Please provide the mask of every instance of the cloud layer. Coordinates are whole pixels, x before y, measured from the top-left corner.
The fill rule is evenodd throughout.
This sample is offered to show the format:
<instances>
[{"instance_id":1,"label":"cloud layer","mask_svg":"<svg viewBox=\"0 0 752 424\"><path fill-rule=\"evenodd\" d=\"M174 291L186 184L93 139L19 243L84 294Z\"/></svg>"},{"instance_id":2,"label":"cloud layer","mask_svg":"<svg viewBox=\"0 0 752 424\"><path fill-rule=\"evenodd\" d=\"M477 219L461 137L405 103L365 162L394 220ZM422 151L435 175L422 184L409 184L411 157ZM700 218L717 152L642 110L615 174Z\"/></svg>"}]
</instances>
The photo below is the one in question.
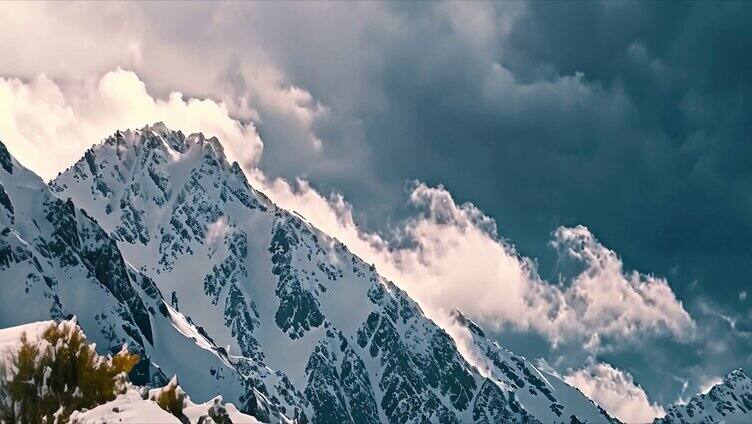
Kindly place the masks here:
<instances>
[{"instance_id":1,"label":"cloud layer","mask_svg":"<svg viewBox=\"0 0 752 424\"><path fill-rule=\"evenodd\" d=\"M254 31L256 21L266 22L267 8L257 4L186 3L177 8L165 3L138 4L116 3L98 5L40 3L18 5L0 4L0 58L0 75L19 78L28 83L42 72L57 83L60 89L77 91L85 78L98 77L118 67L138 72L139 78L149 84L149 93L156 99L170 99L174 91L195 99L213 99L234 118L244 123L264 123L264 139L280 146L280 150L273 153L280 166L301 167L300 157L321 159L321 139L313 133L314 120L326 117L327 110L307 91L290 83L268 51L264 49Z\"/></svg>"},{"instance_id":2,"label":"cloud layer","mask_svg":"<svg viewBox=\"0 0 752 424\"><path fill-rule=\"evenodd\" d=\"M173 92L165 99L154 98L147 91L145 85L135 73L118 69L106 73L100 78L62 90L58 84L43 74L26 83L16 78L0 78L0 109L4 112L0 116L0 136L21 162L48 180L80 158L84 150L119 128L139 128L152 123L162 121L170 128L178 128L187 133L200 132L223 139L229 158L249 167L254 167L260 158L263 146L253 124L244 124L231 118L224 104L213 100L186 99L180 92Z\"/></svg>"},{"instance_id":3,"label":"cloud layer","mask_svg":"<svg viewBox=\"0 0 752 424\"><path fill-rule=\"evenodd\" d=\"M175 91L166 99L153 98L135 73L118 69L82 85L71 87L65 92L52 80L41 74L27 84L18 79L0 79L0 100L7 113L2 116L2 136L20 160L47 179L77 159L94 140L100 140L117 128L138 128L158 120L187 133L200 132L218 136L227 148L231 160L238 160L257 186L283 207L297 212L328 233L338 238L363 259L376 265L379 271L402 286L436 319L441 321L452 309L459 308L475 319L495 328L511 325L521 330L533 330L545 336L555 346L562 341L585 340L589 349L599 350L603 336L624 340L643 333L669 334L679 340L692 334L694 323L664 279L625 270L617 254L601 245L586 227L560 228L555 231L552 243L562 259L574 260L582 268L570 281L560 285L549 283L539 276L533 261L517 253L514 247L499 237L495 222L470 203L459 205L442 186L432 187L417 182L412 184L408 202L419 213L395 227L390 239L358 229L351 207L340 194L326 199L305 180L299 180L295 187L282 179L270 179L256 167L262 152L263 144L252 124L243 124L230 117L224 103L208 100L186 99Z\"/></svg>"},{"instance_id":4,"label":"cloud layer","mask_svg":"<svg viewBox=\"0 0 752 424\"><path fill-rule=\"evenodd\" d=\"M668 334L679 340L692 338L695 324L664 279L626 270L617 254L600 244L590 231L582 226L556 229L552 243L563 259L575 260L582 268L570 281L560 285L547 282L538 275L533 261L518 254L512 246L497 235L496 223L471 204L458 205L444 188L415 183L410 193L410 203L420 213L396 228L392 239L386 240L381 235L361 231L354 221L351 208L341 196L323 197L301 179L295 187L280 179L269 182L257 172L254 183L283 207L297 212L328 233L336 237L367 262L374 264L381 273L401 286L436 320L443 321L446 314L457 308L485 325L498 328L509 324L521 330L533 330L545 336L554 344L582 340L594 351L600 350L603 337L623 340L647 334Z\"/></svg>"}]
</instances>

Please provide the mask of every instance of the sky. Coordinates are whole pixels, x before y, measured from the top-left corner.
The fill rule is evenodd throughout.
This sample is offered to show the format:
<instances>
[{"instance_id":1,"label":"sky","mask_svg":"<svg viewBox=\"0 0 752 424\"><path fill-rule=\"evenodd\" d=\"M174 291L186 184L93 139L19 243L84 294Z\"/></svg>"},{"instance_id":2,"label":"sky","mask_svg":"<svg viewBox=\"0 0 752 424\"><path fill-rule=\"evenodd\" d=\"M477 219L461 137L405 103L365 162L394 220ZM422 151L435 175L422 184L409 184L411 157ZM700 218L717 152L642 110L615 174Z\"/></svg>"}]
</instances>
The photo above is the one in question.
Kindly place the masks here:
<instances>
[{"instance_id":1,"label":"sky","mask_svg":"<svg viewBox=\"0 0 752 424\"><path fill-rule=\"evenodd\" d=\"M705 389L736 366L752 371L752 247L752 122L749 102L752 92L752 7L744 2L611 2L345 3L0 3L0 138L22 162L48 180L77 160L85 149L116 130L162 121L173 129L216 135L258 188L284 207L298 211L407 290L438 323L456 307L485 327L502 345L529 358L573 384L617 416L636 421L661 414L664 408Z\"/></svg>"}]
</instances>

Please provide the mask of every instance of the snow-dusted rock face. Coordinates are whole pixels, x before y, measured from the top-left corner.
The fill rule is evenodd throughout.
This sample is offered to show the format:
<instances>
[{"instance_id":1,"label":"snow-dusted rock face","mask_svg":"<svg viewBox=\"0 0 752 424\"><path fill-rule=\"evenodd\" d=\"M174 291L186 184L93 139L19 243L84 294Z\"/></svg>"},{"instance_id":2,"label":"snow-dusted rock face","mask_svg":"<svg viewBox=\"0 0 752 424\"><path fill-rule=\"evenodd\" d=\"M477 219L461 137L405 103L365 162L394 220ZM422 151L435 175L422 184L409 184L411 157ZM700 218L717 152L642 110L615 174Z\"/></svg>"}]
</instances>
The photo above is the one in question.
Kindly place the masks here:
<instances>
[{"instance_id":1,"label":"snow-dusted rock face","mask_svg":"<svg viewBox=\"0 0 752 424\"><path fill-rule=\"evenodd\" d=\"M196 399L208 399L221 393L246 410L253 410L256 404L255 383L239 371L239 362L227 356L225 350L216 346L201 329L194 326L188 319L165 303L160 290L151 279L138 271L124 259L116 242L84 211L54 195L38 176L21 166L0 142L0 277L0 327L9 327L36 321L65 318L75 314L81 326L102 352L117 352L124 342L143 358L131 377L136 383L162 384L175 374L186 376L180 381Z\"/></svg>"},{"instance_id":2,"label":"snow-dusted rock face","mask_svg":"<svg viewBox=\"0 0 752 424\"><path fill-rule=\"evenodd\" d=\"M304 219L280 209L248 184L238 165L227 163L219 142L199 135L186 136L158 124L141 130L118 132L87 152L81 160L49 184L55 193L85 209L113 237L123 257L168 298L170 314L180 314L212 345L219 346L237 372L252 383L256 400L254 414L263 419L280 415L320 423L367 423L570 422L577 419L603 423L610 419L581 394L553 376L542 374L524 359L510 354L482 337L477 337L477 348L495 366L488 377L469 363L459 352L451 337L425 316L414 301L335 240L312 227ZM243 406L248 396L238 399L220 389L222 397ZM193 371L200 376L208 371L197 364ZM191 395L192 386L180 383Z\"/></svg>"},{"instance_id":3,"label":"snow-dusted rock face","mask_svg":"<svg viewBox=\"0 0 752 424\"><path fill-rule=\"evenodd\" d=\"M51 194L41 179L18 164L0 142L0 157L4 158L0 172L0 196L3 200L0 209L0 270L2 277L0 304L0 321L4 327L43 319L62 318L71 313L70 308L88 312L81 320L87 327L96 328L97 341L107 348L118 348L124 341L142 351L145 345L153 343L154 337L148 303L143 300L158 296L158 290L151 281L128 266L120 255L116 244L85 212Z\"/></svg>"},{"instance_id":4,"label":"snow-dusted rock face","mask_svg":"<svg viewBox=\"0 0 752 424\"><path fill-rule=\"evenodd\" d=\"M685 405L675 405L668 409L665 417L655 420L655 424L702 423L747 423L752 422L752 380L744 370L738 369L727 375L722 381L711 388L707 393L694 396Z\"/></svg>"},{"instance_id":5,"label":"snow-dusted rock face","mask_svg":"<svg viewBox=\"0 0 752 424\"><path fill-rule=\"evenodd\" d=\"M577 389L568 385L555 376L540 371L524 358L508 351L486 337L481 328L456 310L452 315L456 322L469 330L476 353L485 357L485 373L489 374L489 378L504 387L510 394L512 402L520 405L527 411L534 411L535 417L543 422L575 422L579 420L585 422L615 422L606 412L597 406ZM509 420L497 420L492 422L500 422Z\"/></svg>"}]
</instances>

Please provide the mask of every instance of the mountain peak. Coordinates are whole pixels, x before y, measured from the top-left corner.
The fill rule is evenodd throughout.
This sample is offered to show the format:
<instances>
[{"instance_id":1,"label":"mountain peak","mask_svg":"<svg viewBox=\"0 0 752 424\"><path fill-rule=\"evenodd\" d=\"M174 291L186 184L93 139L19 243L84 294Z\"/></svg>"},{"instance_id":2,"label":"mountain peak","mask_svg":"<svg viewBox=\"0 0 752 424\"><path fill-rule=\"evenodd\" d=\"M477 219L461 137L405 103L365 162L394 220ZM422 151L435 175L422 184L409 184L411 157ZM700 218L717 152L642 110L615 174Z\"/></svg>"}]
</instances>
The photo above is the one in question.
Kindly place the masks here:
<instances>
[{"instance_id":1,"label":"mountain peak","mask_svg":"<svg viewBox=\"0 0 752 424\"><path fill-rule=\"evenodd\" d=\"M186 138L186 145L195 144L200 145L204 149L213 153L215 157L222 160L223 162L227 161L223 146L216 137L212 136L213 137L206 138L203 133L194 133Z\"/></svg>"},{"instance_id":2,"label":"mountain peak","mask_svg":"<svg viewBox=\"0 0 752 424\"><path fill-rule=\"evenodd\" d=\"M187 138L182 131L169 129L163 122L157 122L138 129L118 130L99 144L93 145L89 152L96 154L106 146L117 147L122 150L137 147L145 147L147 151L159 149L164 151L174 158L187 152L196 145L202 152L212 155L222 164L227 161L223 146L215 136L208 137L200 132L190 134Z\"/></svg>"},{"instance_id":3,"label":"mountain peak","mask_svg":"<svg viewBox=\"0 0 752 424\"><path fill-rule=\"evenodd\" d=\"M207 137L201 132L193 133L186 137L180 130L175 131L166 126L161 120L135 131L136 138L147 139L150 137L155 137L159 138L172 149L180 153L184 153L191 145L208 146L218 158L225 159L224 148L216 136Z\"/></svg>"},{"instance_id":4,"label":"mountain peak","mask_svg":"<svg viewBox=\"0 0 752 424\"><path fill-rule=\"evenodd\" d=\"M693 422L725 422L729 423L744 422L749 422L749 418L752 413L752 381L746 371L740 368L730 372L719 383L715 385L707 392L693 396L686 404L675 405L668 409L665 417L656 420L656 424L667 424Z\"/></svg>"},{"instance_id":5,"label":"mountain peak","mask_svg":"<svg viewBox=\"0 0 752 424\"><path fill-rule=\"evenodd\" d=\"M99 144L92 146L79 161L49 184L53 191L74 199L79 206L87 210L119 241L146 244L160 240L167 243L171 233L158 234L156 228L164 217L182 211L194 211L181 218L183 225L189 225L196 236L203 240L207 231L204 225L212 224L223 215L222 208L232 199L238 199L241 204L252 209L266 209L270 202L250 186L244 174L237 165L229 164L219 139L198 133L186 136L180 131L173 131L160 122L135 130L117 131ZM185 231L184 227L169 230ZM164 252L166 243L159 248Z\"/></svg>"},{"instance_id":6,"label":"mountain peak","mask_svg":"<svg viewBox=\"0 0 752 424\"><path fill-rule=\"evenodd\" d=\"M723 378L723 382L732 382L732 383L741 381L750 380L748 373L742 368L739 368L732 371Z\"/></svg>"},{"instance_id":7,"label":"mountain peak","mask_svg":"<svg viewBox=\"0 0 752 424\"><path fill-rule=\"evenodd\" d=\"M149 125L148 124L141 130L145 131L149 131L162 134L166 134L174 132L165 125L162 121L159 121Z\"/></svg>"}]
</instances>

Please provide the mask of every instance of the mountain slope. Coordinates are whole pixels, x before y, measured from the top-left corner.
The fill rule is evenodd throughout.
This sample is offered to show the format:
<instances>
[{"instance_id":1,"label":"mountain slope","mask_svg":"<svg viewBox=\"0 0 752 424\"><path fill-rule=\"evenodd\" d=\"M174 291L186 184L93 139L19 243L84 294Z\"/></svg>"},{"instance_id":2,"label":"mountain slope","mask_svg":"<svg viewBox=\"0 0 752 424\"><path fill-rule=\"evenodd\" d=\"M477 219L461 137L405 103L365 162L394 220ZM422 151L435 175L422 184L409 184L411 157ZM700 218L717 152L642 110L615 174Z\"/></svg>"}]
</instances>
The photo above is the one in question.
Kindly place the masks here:
<instances>
[{"instance_id":1,"label":"mountain slope","mask_svg":"<svg viewBox=\"0 0 752 424\"><path fill-rule=\"evenodd\" d=\"M219 393L251 412L256 409L257 397L254 390L258 383L241 370L244 361L229 358L223 348L217 347L201 328L194 326L190 320L165 303L160 290L151 279L139 272L124 259L116 243L95 221L70 201L62 201L52 193L39 177L21 166L0 142L0 266L0 327L6 327L53 318L59 320L75 314L81 326L102 351L117 352L124 342L143 358L131 378L138 383L164 384L173 374L183 375L182 384L198 399L209 399Z\"/></svg>"},{"instance_id":2,"label":"mountain slope","mask_svg":"<svg viewBox=\"0 0 752 424\"><path fill-rule=\"evenodd\" d=\"M482 330L459 311L455 311L451 316L458 324L466 328L471 338L476 355L481 355L485 360L485 372L491 378L515 394L516 399L525 409L536 412L536 417L544 422L571 421L573 417L585 422L602 422L607 415L605 411L595 405L578 390L568 385L558 378L540 371L524 358L508 351L486 337Z\"/></svg>"},{"instance_id":3,"label":"mountain slope","mask_svg":"<svg viewBox=\"0 0 752 424\"><path fill-rule=\"evenodd\" d=\"M744 370L738 369L725 376L721 382L711 388L709 392L693 396L686 404L673 406L667 410L667 415L660 419L655 420L655 424L722 423L745 423L752 422L752 380Z\"/></svg>"},{"instance_id":4,"label":"mountain slope","mask_svg":"<svg viewBox=\"0 0 752 424\"><path fill-rule=\"evenodd\" d=\"M315 422L526 422L530 421L569 422L577 413L590 421L605 422L610 418L583 396L553 376L542 374L522 358L511 356L490 342L478 340L484 356L497 358L497 371L486 377L460 354L450 336L423 315L419 307L407 295L350 252L342 244L315 229L302 218L280 209L249 185L237 164L228 164L218 141L197 134L186 137L157 124L138 131L118 132L87 152L83 158L51 183L52 190L64 199L69 197L86 210L114 237L125 258L167 295L173 308L191 318L217 345L226 346L240 373L257 377L257 387L269 402L268 409L290 415L290 405L298 405ZM281 375L281 384L269 385L259 374L271 368ZM503 366L513 369L521 384L509 384Z\"/></svg>"}]
</instances>

